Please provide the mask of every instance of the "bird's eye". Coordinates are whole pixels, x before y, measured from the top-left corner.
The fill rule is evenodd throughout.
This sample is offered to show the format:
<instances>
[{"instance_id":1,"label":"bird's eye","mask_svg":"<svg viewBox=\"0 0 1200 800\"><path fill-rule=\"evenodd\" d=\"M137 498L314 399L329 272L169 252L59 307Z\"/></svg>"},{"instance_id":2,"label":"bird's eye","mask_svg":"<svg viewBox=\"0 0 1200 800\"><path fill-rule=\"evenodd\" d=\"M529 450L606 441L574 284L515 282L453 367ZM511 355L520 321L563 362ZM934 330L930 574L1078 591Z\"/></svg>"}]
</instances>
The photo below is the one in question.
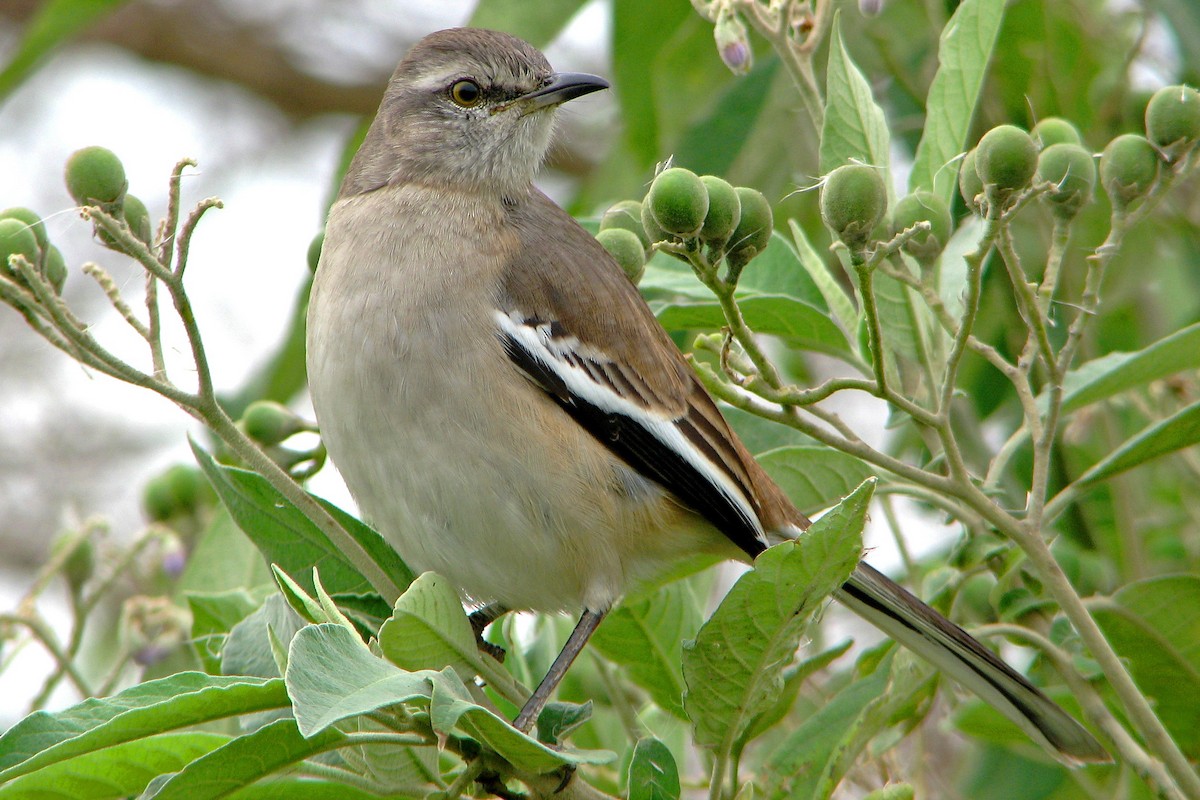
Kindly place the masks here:
<instances>
[{"instance_id":1,"label":"bird's eye","mask_svg":"<svg viewBox=\"0 0 1200 800\"><path fill-rule=\"evenodd\" d=\"M453 102L461 107L468 108L478 105L482 98L482 92L478 84L471 80L464 79L455 82L450 88L449 93Z\"/></svg>"}]
</instances>

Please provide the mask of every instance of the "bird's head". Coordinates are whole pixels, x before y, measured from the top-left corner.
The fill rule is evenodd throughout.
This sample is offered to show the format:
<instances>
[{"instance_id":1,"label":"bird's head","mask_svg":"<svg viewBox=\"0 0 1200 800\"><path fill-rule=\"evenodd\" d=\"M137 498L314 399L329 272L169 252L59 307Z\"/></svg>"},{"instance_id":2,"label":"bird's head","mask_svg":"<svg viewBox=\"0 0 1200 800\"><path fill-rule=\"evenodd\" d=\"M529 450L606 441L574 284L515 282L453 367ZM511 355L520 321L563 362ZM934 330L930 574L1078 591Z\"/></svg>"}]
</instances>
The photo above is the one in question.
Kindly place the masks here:
<instances>
[{"instance_id":1,"label":"bird's head","mask_svg":"<svg viewBox=\"0 0 1200 800\"><path fill-rule=\"evenodd\" d=\"M601 77L578 73L555 73L542 53L521 39L499 32L478 29L458 28L440 31L423 38L410 51L393 74L376 117L342 184L342 196L370 191L391 183L412 182L514 193L528 186L549 147L555 108L562 103L609 86Z\"/></svg>"}]
</instances>

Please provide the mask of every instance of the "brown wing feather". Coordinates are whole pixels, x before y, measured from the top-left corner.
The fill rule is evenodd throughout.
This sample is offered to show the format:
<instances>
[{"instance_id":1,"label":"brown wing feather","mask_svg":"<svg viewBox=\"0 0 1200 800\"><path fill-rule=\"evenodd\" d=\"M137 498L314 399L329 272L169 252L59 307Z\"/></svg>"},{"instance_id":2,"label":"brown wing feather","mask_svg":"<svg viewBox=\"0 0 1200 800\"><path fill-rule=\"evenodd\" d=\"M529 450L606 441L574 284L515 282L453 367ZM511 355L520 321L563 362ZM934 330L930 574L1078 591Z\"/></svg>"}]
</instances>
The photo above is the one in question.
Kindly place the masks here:
<instances>
[{"instance_id":1,"label":"brown wing feather","mask_svg":"<svg viewBox=\"0 0 1200 800\"><path fill-rule=\"evenodd\" d=\"M535 190L528 197L510 207L510 221L519 238L523 261L520 269L507 270L500 308L553 324L552 330L579 340L581 348L603 355L609 366L603 381L636 401L639 397L665 418L673 419L680 432L738 485L744 488L765 531L780 531L792 526L806 528L809 523L761 468L729 426L683 356L634 287L601 245L569 216L543 194ZM763 548L762 543L722 529L752 557ZM572 270L561 270L563 262L573 264ZM667 481L665 488L684 495ZM709 518L720 529L719 520Z\"/></svg>"}]
</instances>

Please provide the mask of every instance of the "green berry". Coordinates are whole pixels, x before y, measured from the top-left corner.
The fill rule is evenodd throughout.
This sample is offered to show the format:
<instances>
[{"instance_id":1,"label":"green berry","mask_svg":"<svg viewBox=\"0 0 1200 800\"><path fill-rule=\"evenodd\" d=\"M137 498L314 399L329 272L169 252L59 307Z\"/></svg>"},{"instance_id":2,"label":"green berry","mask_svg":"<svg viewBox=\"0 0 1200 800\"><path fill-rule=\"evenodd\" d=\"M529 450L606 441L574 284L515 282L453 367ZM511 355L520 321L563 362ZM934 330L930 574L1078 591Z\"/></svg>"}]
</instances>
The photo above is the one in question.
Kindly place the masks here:
<instances>
[{"instance_id":1,"label":"green berry","mask_svg":"<svg viewBox=\"0 0 1200 800\"><path fill-rule=\"evenodd\" d=\"M733 186L721 178L710 175L700 177L708 195L708 209L699 236L709 244L722 245L730 238L739 223L741 216L741 201Z\"/></svg>"},{"instance_id":2,"label":"green berry","mask_svg":"<svg viewBox=\"0 0 1200 800\"><path fill-rule=\"evenodd\" d=\"M1052 184L1053 188L1042 196L1051 206L1054 213L1062 219L1071 219L1091 199L1097 176L1097 169L1092 155L1077 144L1060 143L1051 145L1042 151L1039 157L1037 173L1039 180Z\"/></svg>"},{"instance_id":3,"label":"green berry","mask_svg":"<svg viewBox=\"0 0 1200 800\"><path fill-rule=\"evenodd\" d=\"M635 284L639 281L645 269L646 258L644 249L641 241L635 233L623 228L610 228L597 233L597 241L608 251L630 280Z\"/></svg>"},{"instance_id":4,"label":"green berry","mask_svg":"<svg viewBox=\"0 0 1200 800\"><path fill-rule=\"evenodd\" d=\"M659 224L652 213L650 203L645 201L641 203L641 221L643 229L648 240L653 244L669 240L671 238L668 234Z\"/></svg>"},{"instance_id":5,"label":"green berry","mask_svg":"<svg viewBox=\"0 0 1200 800\"><path fill-rule=\"evenodd\" d=\"M636 235L643 246L644 251L648 252L652 243L646 232L642 222L642 216L643 212L642 203L634 200L623 200L612 205L603 215L601 219L599 229L603 231L616 228L628 230Z\"/></svg>"},{"instance_id":6,"label":"green berry","mask_svg":"<svg viewBox=\"0 0 1200 800\"><path fill-rule=\"evenodd\" d=\"M937 257L947 244L952 230L952 220L948 207L940 198L928 191L920 190L903 198L897 203L893 213L893 229L897 233L907 229L920 222L929 222L931 227L930 231L916 234L907 240L903 246L904 250L922 262L931 261Z\"/></svg>"},{"instance_id":7,"label":"green berry","mask_svg":"<svg viewBox=\"0 0 1200 800\"><path fill-rule=\"evenodd\" d=\"M1200 138L1200 92L1188 86L1178 85L1160 88L1152 97L1147 105L1145 113L1145 125L1148 139L1164 150L1169 162L1173 162L1181 152L1189 147Z\"/></svg>"},{"instance_id":8,"label":"green berry","mask_svg":"<svg viewBox=\"0 0 1200 800\"><path fill-rule=\"evenodd\" d=\"M317 269L322 251L325 235L324 228L314 236L307 249L307 262L311 273L315 274Z\"/></svg>"},{"instance_id":9,"label":"green berry","mask_svg":"<svg viewBox=\"0 0 1200 800\"><path fill-rule=\"evenodd\" d=\"M670 234L685 238L697 235L703 225L709 206L708 192L699 177L689 170L677 166L662 171L653 181L646 200L650 207L653 216L663 230Z\"/></svg>"},{"instance_id":10,"label":"green berry","mask_svg":"<svg viewBox=\"0 0 1200 800\"><path fill-rule=\"evenodd\" d=\"M1078 130L1071 122L1059 117L1048 117L1040 121L1035 125L1030 134L1039 149L1043 150L1055 144L1067 144L1082 145L1082 139Z\"/></svg>"},{"instance_id":11,"label":"green berry","mask_svg":"<svg viewBox=\"0 0 1200 800\"><path fill-rule=\"evenodd\" d=\"M274 401L260 400L252 403L246 408L241 420L242 427L250 438L263 445L270 446L278 444L295 434L303 431L306 427L302 420L284 406Z\"/></svg>"},{"instance_id":12,"label":"green berry","mask_svg":"<svg viewBox=\"0 0 1200 800\"><path fill-rule=\"evenodd\" d=\"M739 203L740 211L738 223L728 241L726 257L728 264L736 269L740 268L767 248L770 242L773 230L773 214L770 204L761 192L747 187L736 187L735 192Z\"/></svg>"},{"instance_id":13,"label":"green berry","mask_svg":"<svg viewBox=\"0 0 1200 800\"><path fill-rule=\"evenodd\" d=\"M861 249L869 241L872 231L882 218L887 208L887 192L880 170L866 165L848 164L834 169L826 178L820 194L820 209L822 217L828 227L851 249Z\"/></svg>"},{"instance_id":14,"label":"green berry","mask_svg":"<svg viewBox=\"0 0 1200 800\"><path fill-rule=\"evenodd\" d=\"M18 254L22 255L32 264L36 266L40 261L40 254L37 239L32 227L22 220L11 218L0 219L0 268L5 274L16 275L15 270L9 266L9 257Z\"/></svg>"},{"instance_id":15,"label":"green berry","mask_svg":"<svg viewBox=\"0 0 1200 800\"><path fill-rule=\"evenodd\" d=\"M68 269L64 258L60 250L51 244L45 252L43 268L46 279L54 289L55 293L61 295L68 275Z\"/></svg>"},{"instance_id":16,"label":"green berry","mask_svg":"<svg viewBox=\"0 0 1200 800\"><path fill-rule=\"evenodd\" d=\"M144 243L150 244L152 235L150 215L144 203L135 195L127 194L124 199L124 219L134 237Z\"/></svg>"},{"instance_id":17,"label":"green berry","mask_svg":"<svg viewBox=\"0 0 1200 800\"><path fill-rule=\"evenodd\" d=\"M1134 201L1146 194L1157 178L1159 173L1161 158L1157 150L1145 137L1135 134L1124 134L1113 139L1102 153L1099 166L1101 183L1116 208L1122 210Z\"/></svg>"},{"instance_id":18,"label":"green berry","mask_svg":"<svg viewBox=\"0 0 1200 800\"><path fill-rule=\"evenodd\" d=\"M92 577L95 567L95 549L91 540L87 538L78 539L76 534L69 532L59 536L51 543L51 551L58 556L62 550L74 543L74 547L63 562L62 573L72 591L78 592L87 581Z\"/></svg>"},{"instance_id":19,"label":"green berry","mask_svg":"<svg viewBox=\"0 0 1200 800\"><path fill-rule=\"evenodd\" d=\"M16 219L27 225L32 231L36 238L39 248L45 250L49 244L47 232L43 221L37 213L27 208L21 207L13 207L0 212L0 219Z\"/></svg>"},{"instance_id":20,"label":"green berry","mask_svg":"<svg viewBox=\"0 0 1200 800\"><path fill-rule=\"evenodd\" d=\"M119 203L123 198L127 188L127 181L122 163L112 151L98 146L90 146L74 152L67 161L65 176L68 191L79 205L106 205Z\"/></svg>"},{"instance_id":21,"label":"green berry","mask_svg":"<svg viewBox=\"0 0 1200 800\"><path fill-rule=\"evenodd\" d=\"M142 505L147 515L152 521L165 522L176 516L191 513L200 505L205 493L206 483L198 469L183 465L175 465L149 481L143 491Z\"/></svg>"},{"instance_id":22,"label":"green berry","mask_svg":"<svg viewBox=\"0 0 1200 800\"><path fill-rule=\"evenodd\" d=\"M981 211L979 196L983 194L984 190L983 182L979 177L976 165L977 150L971 149L962 159L958 178L960 194L968 208L977 213Z\"/></svg>"},{"instance_id":23,"label":"green berry","mask_svg":"<svg viewBox=\"0 0 1200 800\"><path fill-rule=\"evenodd\" d=\"M996 197L1001 200L1028 186L1036 170L1038 150L1029 134L1014 125L1001 125L987 132L977 145L976 170L990 196L994 192Z\"/></svg>"}]
</instances>

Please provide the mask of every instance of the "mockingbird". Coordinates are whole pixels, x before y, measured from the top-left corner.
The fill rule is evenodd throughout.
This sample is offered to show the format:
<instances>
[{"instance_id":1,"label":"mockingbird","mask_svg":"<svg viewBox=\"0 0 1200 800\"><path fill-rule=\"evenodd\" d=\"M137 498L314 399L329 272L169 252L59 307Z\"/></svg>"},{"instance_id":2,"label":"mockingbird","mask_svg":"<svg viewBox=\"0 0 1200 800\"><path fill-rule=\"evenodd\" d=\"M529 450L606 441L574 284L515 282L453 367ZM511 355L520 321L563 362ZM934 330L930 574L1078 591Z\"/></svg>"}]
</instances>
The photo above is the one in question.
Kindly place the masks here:
<instances>
[{"instance_id":1,"label":"mockingbird","mask_svg":"<svg viewBox=\"0 0 1200 800\"><path fill-rule=\"evenodd\" d=\"M748 561L773 542L801 535L809 522L753 459L629 280L597 241L531 183L549 145L556 106L609 85L596 76L554 72L541 52L513 36L484 30L454 29L437 32L418 42L394 71L373 124L349 168L330 214L308 313L308 371L313 402L324 442L362 512L415 570L434 570L489 609L582 610L581 620L553 667L513 724L530 729L553 688L605 614L629 587L649 581L683 557L703 551ZM956 626L871 567L861 563L836 597L843 603L989 701L1036 740L1069 761L1106 760L1107 754L1087 731L1014 670Z\"/></svg>"}]
</instances>

